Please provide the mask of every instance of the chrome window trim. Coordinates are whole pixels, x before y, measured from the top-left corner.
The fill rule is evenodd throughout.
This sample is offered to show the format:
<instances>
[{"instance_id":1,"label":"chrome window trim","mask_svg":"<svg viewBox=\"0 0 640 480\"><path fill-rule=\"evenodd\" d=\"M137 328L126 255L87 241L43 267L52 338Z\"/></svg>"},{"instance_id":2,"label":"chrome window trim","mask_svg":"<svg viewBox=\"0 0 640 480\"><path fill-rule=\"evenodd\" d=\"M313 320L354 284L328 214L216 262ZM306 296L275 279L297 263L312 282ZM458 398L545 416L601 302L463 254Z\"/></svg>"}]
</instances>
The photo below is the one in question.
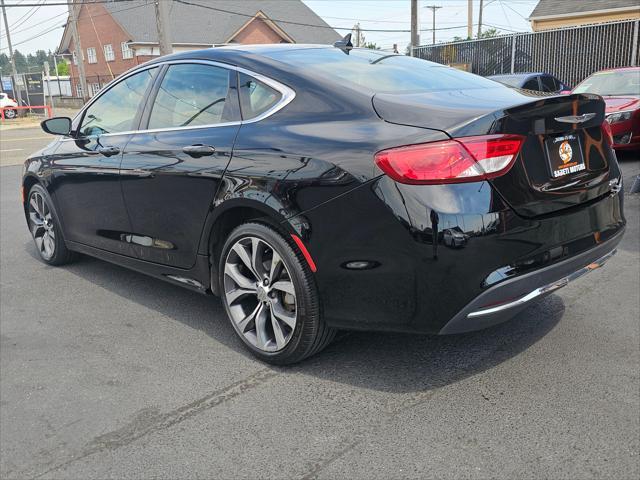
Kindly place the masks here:
<instances>
[{"instance_id":1,"label":"chrome window trim","mask_svg":"<svg viewBox=\"0 0 640 480\"><path fill-rule=\"evenodd\" d=\"M196 59L185 59L181 60L172 60L154 63L140 68L136 68L111 81L103 89L102 94L93 99L83 107L73 119L73 122L81 116L114 85L133 75L152 68L161 67L165 65L186 64L201 64L213 66L245 74L262 82L281 93L281 99L269 109L256 117L229 122L191 126L134 130L102 134L99 137L106 137L134 134L189 130L222 127L255 123L271 116L285 107L294 100L296 94L293 89L277 81L263 75L244 68L233 65L215 61ZM76 141L79 139L66 137L61 141ZM89 140L98 136L81 137Z\"/></svg>"}]
</instances>

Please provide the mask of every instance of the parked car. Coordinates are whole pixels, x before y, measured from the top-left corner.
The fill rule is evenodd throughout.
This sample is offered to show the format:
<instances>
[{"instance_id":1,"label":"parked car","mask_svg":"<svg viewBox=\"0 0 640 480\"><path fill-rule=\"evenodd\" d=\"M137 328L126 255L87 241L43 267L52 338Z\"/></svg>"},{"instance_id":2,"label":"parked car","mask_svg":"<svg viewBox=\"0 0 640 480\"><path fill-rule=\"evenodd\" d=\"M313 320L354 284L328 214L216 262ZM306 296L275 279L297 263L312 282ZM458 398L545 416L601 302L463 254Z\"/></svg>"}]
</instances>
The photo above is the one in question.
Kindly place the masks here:
<instances>
[{"instance_id":1,"label":"parked car","mask_svg":"<svg viewBox=\"0 0 640 480\"><path fill-rule=\"evenodd\" d=\"M411 57L366 49L353 49L343 42L340 47L299 45L230 46L159 57L124 74L98 93L73 120L61 117L42 121L44 131L60 137L25 161L22 181L24 212L40 258L50 266L70 262L76 252L95 256L197 291L219 295L236 334L253 354L268 362L288 365L318 352L332 340L338 328L448 334L476 330L507 320L531 303L600 266L613 255L624 230L620 171L609 142L602 98L591 93L539 98L469 73ZM462 224L474 239L472 248L437 250L439 225Z\"/></svg>"},{"instance_id":2,"label":"parked car","mask_svg":"<svg viewBox=\"0 0 640 480\"><path fill-rule=\"evenodd\" d=\"M4 108L4 114L5 118L10 119L14 119L17 115L17 110L8 108L11 107L17 107L18 103L13 99L9 97L7 93L0 92L0 108Z\"/></svg>"},{"instance_id":3,"label":"parked car","mask_svg":"<svg viewBox=\"0 0 640 480\"><path fill-rule=\"evenodd\" d=\"M599 71L589 76L573 89L573 93L594 93L602 96L606 103L606 120L611 126L613 138L613 147L618 150L640 150L640 67L629 67Z\"/></svg>"},{"instance_id":4,"label":"parked car","mask_svg":"<svg viewBox=\"0 0 640 480\"><path fill-rule=\"evenodd\" d=\"M495 75L486 77L512 87L535 91L553 93L558 93L572 89L552 75L545 73L517 73L513 74Z\"/></svg>"},{"instance_id":5,"label":"parked car","mask_svg":"<svg viewBox=\"0 0 640 480\"><path fill-rule=\"evenodd\" d=\"M453 248L464 247L466 244L468 239L468 235L467 235L458 228L460 227L455 227L443 230L443 243L447 246Z\"/></svg>"}]
</instances>

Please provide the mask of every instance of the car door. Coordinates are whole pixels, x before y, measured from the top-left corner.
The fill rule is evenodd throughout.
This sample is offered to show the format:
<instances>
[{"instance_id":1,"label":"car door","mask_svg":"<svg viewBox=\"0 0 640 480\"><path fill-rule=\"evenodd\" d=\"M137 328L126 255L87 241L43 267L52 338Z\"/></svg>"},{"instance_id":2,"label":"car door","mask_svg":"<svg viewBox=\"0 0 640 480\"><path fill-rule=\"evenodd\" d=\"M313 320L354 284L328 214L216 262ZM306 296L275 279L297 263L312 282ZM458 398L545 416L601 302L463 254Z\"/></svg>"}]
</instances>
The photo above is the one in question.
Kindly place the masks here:
<instances>
[{"instance_id":1,"label":"car door","mask_svg":"<svg viewBox=\"0 0 640 480\"><path fill-rule=\"evenodd\" d=\"M122 190L132 224L132 234L129 240L134 246L139 259L187 269L195 264L200 238L207 214L213 207L214 197L232 153L233 144L240 125L240 116L237 91L237 76L235 70L206 61L174 62L166 65L156 83L143 117L143 124L147 129L135 134L125 149L121 166Z\"/></svg>"},{"instance_id":2,"label":"car door","mask_svg":"<svg viewBox=\"0 0 640 480\"><path fill-rule=\"evenodd\" d=\"M122 238L132 230L120 187L119 171L122 154L139 122L146 96L159 69L155 67L146 69L127 76L100 94L74 122L74 132L71 138L62 139L53 157L52 192L64 225L67 240L122 254L134 256L133 250Z\"/></svg>"}]
</instances>

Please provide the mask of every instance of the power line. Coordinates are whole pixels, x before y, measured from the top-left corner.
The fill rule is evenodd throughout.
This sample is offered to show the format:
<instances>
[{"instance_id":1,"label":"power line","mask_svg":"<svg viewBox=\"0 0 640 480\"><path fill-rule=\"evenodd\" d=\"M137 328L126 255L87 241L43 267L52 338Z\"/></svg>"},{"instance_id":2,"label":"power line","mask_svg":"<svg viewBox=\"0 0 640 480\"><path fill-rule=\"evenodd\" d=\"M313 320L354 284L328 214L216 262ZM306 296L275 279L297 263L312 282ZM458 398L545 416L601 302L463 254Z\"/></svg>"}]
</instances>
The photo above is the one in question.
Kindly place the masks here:
<instances>
[{"instance_id":1,"label":"power line","mask_svg":"<svg viewBox=\"0 0 640 480\"><path fill-rule=\"evenodd\" d=\"M10 29L10 33L15 34L19 34L36 27L45 23L47 23L58 18L59 17L68 15L67 14L67 12L63 12L59 14L42 21L36 23L17 31L11 30ZM0 34L0 38L5 37L6 37L6 33Z\"/></svg>"},{"instance_id":2,"label":"power line","mask_svg":"<svg viewBox=\"0 0 640 480\"><path fill-rule=\"evenodd\" d=\"M13 44L14 46L18 45L23 44L30 41L45 35L53 31L58 28L64 27L66 25L66 21L65 23L51 27L47 27L44 31L38 33L31 37L21 41ZM119 9L113 12L119 12L131 10L139 8L144 7L151 4L146 3ZM57 17L68 14L64 12L39 23L45 23L52 20ZM103 13L101 14L93 15L93 19L94 18L105 15L111 15L111 13ZM129 1L131 0L113 0L116 2L122 2ZM17 33L20 33L30 28L32 28L28 27ZM7 50L7 47L1 47L0 50ZM93 3L106 3L104 2L90 2Z\"/></svg>"},{"instance_id":3,"label":"power line","mask_svg":"<svg viewBox=\"0 0 640 480\"><path fill-rule=\"evenodd\" d=\"M39 9L41 5L40 6L34 7L17 20L14 24L10 25L9 28L11 31L12 27L14 29L22 25L32 17ZM45 2L42 0L41 4Z\"/></svg>"},{"instance_id":4,"label":"power line","mask_svg":"<svg viewBox=\"0 0 640 480\"><path fill-rule=\"evenodd\" d=\"M76 2L71 1L67 2L55 2L43 4L39 3L28 3L30 4L22 3L18 3L9 5L5 4L5 8L12 8L46 6L63 6L78 5L82 3L94 3L99 4L112 3L129 2L135 0L90 0L92 1Z\"/></svg>"},{"instance_id":5,"label":"power line","mask_svg":"<svg viewBox=\"0 0 640 480\"><path fill-rule=\"evenodd\" d=\"M62 24L60 25L56 25L52 27L51 27L44 31L31 37L21 41L13 44L13 47L20 45L47 34L58 28L62 28L66 24ZM0 50L6 50L9 48L7 47L2 47Z\"/></svg>"}]
</instances>

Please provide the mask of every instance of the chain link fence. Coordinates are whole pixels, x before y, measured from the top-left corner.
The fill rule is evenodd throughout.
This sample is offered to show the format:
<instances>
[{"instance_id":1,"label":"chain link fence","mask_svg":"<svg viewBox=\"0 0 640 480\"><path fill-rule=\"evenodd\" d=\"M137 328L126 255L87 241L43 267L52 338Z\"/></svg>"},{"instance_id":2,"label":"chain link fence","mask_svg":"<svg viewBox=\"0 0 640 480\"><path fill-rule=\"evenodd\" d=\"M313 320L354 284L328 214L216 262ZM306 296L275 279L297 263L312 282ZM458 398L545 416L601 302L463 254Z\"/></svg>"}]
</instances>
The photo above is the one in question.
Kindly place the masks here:
<instances>
[{"instance_id":1,"label":"chain link fence","mask_svg":"<svg viewBox=\"0 0 640 480\"><path fill-rule=\"evenodd\" d=\"M639 38L640 20L625 21L567 28L531 33L520 33L484 39L420 46L413 49L414 56L439 63L454 66L483 76L523 72L544 72L552 74L568 85L574 86L592 73L603 69L638 65L640 51Z\"/></svg>"}]
</instances>

